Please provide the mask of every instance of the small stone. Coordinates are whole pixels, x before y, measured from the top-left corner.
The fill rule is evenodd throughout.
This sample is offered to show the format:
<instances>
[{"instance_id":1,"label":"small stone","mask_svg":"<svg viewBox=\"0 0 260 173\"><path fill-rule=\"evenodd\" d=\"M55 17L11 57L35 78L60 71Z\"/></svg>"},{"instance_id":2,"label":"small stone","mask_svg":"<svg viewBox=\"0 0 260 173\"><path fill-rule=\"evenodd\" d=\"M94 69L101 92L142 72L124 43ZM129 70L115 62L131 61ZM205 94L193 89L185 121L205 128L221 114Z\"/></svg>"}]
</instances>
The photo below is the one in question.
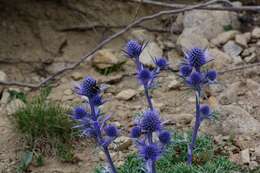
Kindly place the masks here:
<instances>
[{"instance_id":1,"label":"small stone","mask_svg":"<svg viewBox=\"0 0 260 173\"><path fill-rule=\"evenodd\" d=\"M73 72L71 75L72 79L76 81L83 79L83 77L84 77L82 73L78 72Z\"/></svg>"},{"instance_id":2,"label":"small stone","mask_svg":"<svg viewBox=\"0 0 260 173\"><path fill-rule=\"evenodd\" d=\"M238 31L232 30L230 31L224 32L219 34L216 38L212 39L211 41L214 45L218 46L222 44L224 44L228 41L234 39L236 34L238 33Z\"/></svg>"},{"instance_id":3,"label":"small stone","mask_svg":"<svg viewBox=\"0 0 260 173\"><path fill-rule=\"evenodd\" d=\"M210 96L208 100L210 107L215 108L217 108L219 104L218 105L218 101L216 97L212 96Z\"/></svg>"},{"instance_id":4,"label":"small stone","mask_svg":"<svg viewBox=\"0 0 260 173\"><path fill-rule=\"evenodd\" d=\"M169 90L173 90L178 89L181 87L181 83L177 80L173 80L167 85L169 86L167 86Z\"/></svg>"},{"instance_id":5,"label":"small stone","mask_svg":"<svg viewBox=\"0 0 260 173\"><path fill-rule=\"evenodd\" d=\"M223 47L224 52L225 52L230 55L230 56L234 58L235 57L236 57L241 53L243 49L233 41L228 41Z\"/></svg>"},{"instance_id":6,"label":"small stone","mask_svg":"<svg viewBox=\"0 0 260 173\"><path fill-rule=\"evenodd\" d=\"M260 162L260 145L258 145L255 149L255 154L256 160L259 164Z\"/></svg>"},{"instance_id":7,"label":"small stone","mask_svg":"<svg viewBox=\"0 0 260 173\"><path fill-rule=\"evenodd\" d=\"M124 136L119 136L121 137L116 138L111 146L113 150L118 151L120 151L127 150L129 146L130 147L132 144L132 139L128 137Z\"/></svg>"},{"instance_id":8,"label":"small stone","mask_svg":"<svg viewBox=\"0 0 260 173\"><path fill-rule=\"evenodd\" d=\"M115 54L113 50L109 49L103 49L99 51L94 55L94 56L92 60L92 65L100 69L104 69L109 67L113 67L112 66L119 63L119 61Z\"/></svg>"},{"instance_id":9,"label":"small stone","mask_svg":"<svg viewBox=\"0 0 260 173\"><path fill-rule=\"evenodd\" d=\"M137 93L135 90L131 89L127 89L122 91L116 95L116 98L120 100L125 100L125 101L129 100L134 97Z\"/></svg>"},{"instance_id":10,"label":"small stone","mask_svg":"<svg viewBox=\"0 0 260 173\"><path fill-rule=\"evenodd\" d=\"M145 65L153 67L155 66L154 64L153 57L161 57L163 55L163 51L162 50L158 45L156 42L149 42L143 51L140 56L140 61Z\"/></svg>"},{"instance_id":11,"label":"small stone","mask_svg":"<svg viewBox=\"0 0 260 173\"><path fill-rule=\"evenodd\" d=\"M240 153L240 159L242 164L247 165L250 163L250 155L248 147L247 149L242 150Z\"/></svg>"},{"instance_id":12,"label":"small stone","mask_svg":"<svg viewBox=\"0 0 260 173\"><path fill-rule=\"evenodd\" d=\"M172 119L176 121L174 122L179 126L183 127L185 125L189 125L191 123L193 118L194 118L194 115L190 114L182 113L180 114L175 114L171 115Z\"/></svg>"},{"instance_id":13,"label":"small stone","mask_svg":"<svg viewBox=\"0 0 260 173\"><path fill-rule=\"evenodd\" d=\"M141 42L147 41L150 40L148 41L154 40L154 35L148 32L147 30L143 29L136 29L132 31L131 34L135 40L137 40Z\"/></svg>"},{"instance_id":14,"label":"small stone","mask_svg":"<svg viewBox=\"0 0 260 173\"><path fill-rule=\"evenodd\" d=\"M233 58L233 63L236 65L242 65L243 64L243 60L242 60L241 56L236 56L234 57Z\"/></svg>"},{"instance_id":15,"label":"small stone","mask_svg":"<svg viewBox=\"0 0 260 173\"><path fill-rule=\"evenodd\" d=\"M256 62L257 58L256 53L253 53L249 56L244 58L244 61L248 63L252 63Z\"/></svg>"},{"instance_id":16,"label":"small stone","mask_svg":"<svg viewBox=\"0 0 260 173\"><path fill-rule=\"evenodd\" d=\"M6 81L7 80L7 76L5 72L1 71L0 72L0 81ZM0 85L0 92L1 94L4 88L4 86Z\"/></svg>"},{"instance_id":17,"label":"small stone","mask_svg":"<svg viewBox=\"0 0 260 173\"><path fill-rule=\"evenodd\" d=\"M252 37L255 38L260 38L260 27L255 27L253 31L252 32Z\"/></svg>"},{"instance_id":18,"label":"small stone","mask_svg":"<svg viewBox=\"0 0 260 173\"><path fill-rule=\"evenodd\" d=\"M213 68L217 70L221 70L226 67L231 63L233 62L233 58L232 58L227 54L223 52L216 48L212 49L208 49L209 58L210 57L211 57L215 60L210 62L209 62L208 66L210 67L208 68Z\"/></svg>"},{"instance_id":19,"label":"small stone","mask_svg":"<svg viewBox=\"0 0 260 173\"><path fill-rule=\"evenodd\" d=\"M4 105L5 105L9 102L10 98L10 93L6 90L4 90L2 94L1 101L0 103Z\"/></svg>"},{"instance_id":20,"label":"small stone","mask_svg":"<svg viewBox=\"0 0 260 173\"><path fill-rule=\"evenodd\" d=\"M18 111L19 109L25 107L25 103L19 99L15 99L13 100L8 104L6 108L8 116L9 115L11 115Z\"/></svg>"},{"instance_id":21,"label":"small stone","mask_svg":"<svg viewBox=\"0 0 260 173\"><path fill-rule=\"evenodd\" d=\"M73 94L73 91L70 89L66 89L64 92L64 94L68 96Z\"/></svg>"},{"instance_id":22,"label":"small stone","mask_svg":"<svg viewBox=\"0 0 260 173\"><path fill-rule=\"evenodd\" d=\"M249 46L247 44L251 37L251 33L247 32L249 33L239 34L238 33L235 37L235 39L236 43L237 43L242 46L245 47Z\"/></svg>"},{"instance_id":23,"label":"small stone","mask_svg":"<svg viewBox=\"0 0 260 173\"><path fill-rule=\"evenodd\" d=\"M246 57L252 54L252 53L256 53L256 47L251 47L246 49L242 52L241 56L242 54L242 57Z\"/></svg>"}]
</instances>

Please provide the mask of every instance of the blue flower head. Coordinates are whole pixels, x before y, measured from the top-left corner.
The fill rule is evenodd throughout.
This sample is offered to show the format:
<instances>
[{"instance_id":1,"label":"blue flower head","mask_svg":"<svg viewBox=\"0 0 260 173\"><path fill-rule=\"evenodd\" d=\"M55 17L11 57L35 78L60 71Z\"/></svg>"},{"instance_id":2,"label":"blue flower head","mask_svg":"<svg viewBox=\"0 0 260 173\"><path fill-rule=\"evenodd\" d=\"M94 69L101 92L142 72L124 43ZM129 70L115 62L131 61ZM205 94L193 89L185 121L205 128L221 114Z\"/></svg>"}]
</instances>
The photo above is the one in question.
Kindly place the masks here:
<instances>
[{"instance_id":1,"label":"blue flower head","mask_svg":"<svg viewBox=\"0 0 260 173\"><path fill-rule=\"evenodd\" d=\"M77 87L77 92L79 95L88 96L86 97L90 98L94 96L99 93L99 90L96 84L96 80L93 78L89 76L88 76L86 77L85 77L83 81L81 83L79 87L78 89Z\"/></svg>"},{"instance_id":2,"label":"blue flower head","mask_svg":"<svg viewBox=\"0 0 260 173\"><path fill-rule=\"evenodd\" d=\"M141 128L138 126L136 126L132 128L130 137L135 138L139 138L140 137L142 132L141 133Z\"/></svg>"},{"instance_id":3,"label":"blue flower head","mask_svg":"<svg viewBox=\"0 0 260 173\"><path fill-rule=\"evenodd\" d=\"M209 106L207 105L201 105L200 108L200 113L201 113L203 117L207 117L211 115L211 110Z\"/></svg>"},{"instance_id":4,"label":"blue flower head","mask_svg":"<svg viewBox=\"0 0 260 173\"><path fill-rule=\"evenodd\" d=\"M206 57L207 59L205 51L199 48L194 48L189 51L188 51L186 55L186 59L190 65L194 67L198 72L200 68L200 67L204 65L204 63L205 65L207 61Z\"/></svg>"},{"instance_id":5,"label":"blue flower head","mask_svg":"<svg viewBox=\"0 0 260 173\"><path fill-rule=\"evenodd\" d=\"M118 136L118 132L117 128L113 125L107 125L104 130L107 136L112 137L117 137Z\"/></svg>"},{"instance_id":6,"label":"blue flower head","mask_svg":"<svg viewBox=\"0 0 260 173\"><path fill-rule=\"evenodd\" d=\"M159 113L157 111L153 110L149 110L145 111L141 120L141 124L140 125L143 131L144 130L146 132L152 132L159 131L161 128L161 122L159 117Z\"/></svg>"},{"instance_id":7,"label":"blue flower head","mask_svg":"<svg viewBox=\"0 0 260 173\"><path fill-rule=\"evenodd\" d=\"M155 144L147 144L149 145L144 145L140 147L139 151L141 156L147 161L149 160L154 161L156 161L159 157L161 152L159 147Z\"/></svg>"},{"instance_id":8,"label":"blue flower head","mask_svg":"<svg viewBox=\"0 0 260 173\"><path fill-rule=\"evenodd\" d=\"M183 77L188 77L192 71L192 67L189 65L182 65L180 68L180 75Z\"/></svg>"},{"instance_id":9,"label":"blue flower head","mask_svg":"<svg viewBox=\"0 0 260 173\"><path fill-rule=\"evenodd\" d=\"M157 58L159 59L155 58L155 64L158 68L162 70L166 69L169 65L169 64L166 58Z\"/></svg>"},{"instance_id":10,"label":"blue flower head","mask_svg":"<svg viewBox=\"0 0 260 173\"><path fill-rule=\"evenodd\" d=\"M165 130L166 131L162 131L160 132L158 137L161 143L164 144L169 144L171 140L171 136L170 132L169 132Z\"/></svg>"},{"instance_id":11,"label":"blue flower head","mask_svg":"<svg viewBox=\"0 0 260 173\"><path fill-rule=\"evenodd\" d=\"M202 80L203 78L201 73L199 72L194 71L194 73L193 71L187 80L188 84L196 88L199 87L202 82Z\"/></svg>"},{"instance_id":12,"label":"blue flower head","mask_svg":"<svg viewBox=\"0 0 260 173\"><path fill-rule=\"evenodd\" d=\"M75 120L79 120L85 117L87 117L88 114L83 107L78 106L76 107L75 107L72 114L72 118Z\"/></svg>"},{"instance_id":13,"label":"blue flower head","mask_svg":"<svg viewBox=\"0 0 260 173\"><path fill-rule=\"evenodd\" d=\"M216 80L217 76L217 72L214 70L209 70L206 75L207 79L211 81L211 82Z\"/></svg>"},{"instance_id":14,"label":"blue flower head","mask_svg":"<svg viewBox=\"0 0 260 173\"><path fill-rule=\"evenodd\" d=\"M100 106L105 103L103 102L105 101L103 101L101 96L97 94L98 95L94 95L91 99L91 102L96 106Z\"/></svg>"},{"instance_id":15,"label":"blue flower head","mask_svg":"<svg viewBox=\"0 0 260 173\"><path fill-rule=\"evenodd\" d=\"M143 49L143 47L139 42L134 40L129 40L131 41L128 41L125 47L124 53L125 52L129 58L138 58L140 55Z\"/></svg>"},{"instance_id":16,"label":"blue flower head","mask_svg":"<svg viewBox=\"0 0 260 173\"><path fill-rule=\"evenodd\" d=\"M154 77L153 72L146 68L144 68L140 70L137 75L139 80L142 84L146 85L151 81L152 81Z\"/></svg>"}]
</instances>

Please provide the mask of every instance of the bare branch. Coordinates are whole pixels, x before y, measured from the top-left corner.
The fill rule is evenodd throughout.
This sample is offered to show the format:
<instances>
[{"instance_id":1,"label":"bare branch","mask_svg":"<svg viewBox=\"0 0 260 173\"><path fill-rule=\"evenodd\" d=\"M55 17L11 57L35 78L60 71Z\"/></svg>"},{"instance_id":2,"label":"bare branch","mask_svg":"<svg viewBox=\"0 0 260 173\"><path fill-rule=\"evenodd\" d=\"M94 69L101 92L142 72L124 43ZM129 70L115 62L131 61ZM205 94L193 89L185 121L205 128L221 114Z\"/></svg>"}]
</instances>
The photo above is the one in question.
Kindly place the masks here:
<instances>
[{"instance_id":1,"label":"bare branch","mask_svg":"<svg viewBox=\"0 0 260 173\"><path fill-rule=\"evenodd\" d=\"M25 83L14 81L0 81L0 84L5 85L14 85L18 86L34 88L38 88L45 85L52 80L53 80L58 76L67 71L75 69L77 67L87 59L93 55L107 44L124 33L126 32L133 27L145 21L151 20L159 17L165 15L175 14L180 13L185 11L189 11L195 9L201 8L217 3L226 3L230 1L222 0L212 0L207 2L194 5L186 6L184 8L178 9L161 11L157 13L147 16L142 17L138 19L131 23L121 30L114 34L109 37L96 46L93 50L81 57L79 61L75 63L68 67L62 69L58 71L44 80L37 84Z\"/></svg>"},{"instance_id":2,"label":"bare branch","mask_svg":"<svg viewBox=\"0 0 260 173\"><path fill-rule=\"evenodd\" d=\"M196 9L205 10L210 10L227 11L233 11L237 12L246 11L252 11L259 12L260 10L260 6L244 6L238 7L234 6L228 1L224 2L229 6L217 7L211 7L205 6L196 8ZM130 0L133 2L137 3L141 3L150 5L154 5L164 7L168 7L176 9L184 8L188 6L184 4L178 4L166 3L157 1L145 0L140 1L136 0Z\"/></svg>"}]
</instances>

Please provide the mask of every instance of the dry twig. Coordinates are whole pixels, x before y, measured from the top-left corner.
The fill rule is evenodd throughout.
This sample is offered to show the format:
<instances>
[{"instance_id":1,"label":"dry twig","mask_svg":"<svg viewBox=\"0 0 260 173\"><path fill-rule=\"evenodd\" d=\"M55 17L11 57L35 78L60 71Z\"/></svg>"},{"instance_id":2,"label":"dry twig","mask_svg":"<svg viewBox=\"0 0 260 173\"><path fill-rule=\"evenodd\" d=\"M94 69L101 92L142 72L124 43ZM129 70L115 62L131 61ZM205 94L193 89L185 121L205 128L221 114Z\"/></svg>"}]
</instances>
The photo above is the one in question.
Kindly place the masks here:
<instances>
[{"instance_id":1,"label":"dry twig","mask_svg":"<svg viewBox=\"0 0 260 173\"><path fill-rule=\"evenodd\" d=\"M218 6L220 7L214 6L216 7L211 6L211 7L205 6L199 7L195 9L206 10L210 10L227 11L234 11L238 12L243 11L251 11L260 12L260 6L244 6L238 7L240 6L234 6L228 1L224 2L225 4L226 2L227 6L222 6L224 7ZM184 8L188 6L184 4L176 4L161 2L157 1L145 0L140 1L138 0L131 0L132 2L137 3L141 3L150 5L154 5L158 6L171 8L176 9Z\"/></svg>"},{"instance_id":2,"label":"dry twig","mask_svg":"<svg viewBox=\"0 0 260 173\"><path fill-rule=\"evenodd\" d=\"M62 69L58 71L44 80L37 84L19 82L17 81L0 81L1 86L2 85L14 85L18 86L34 88L38 88L45 85L52 80L53 80L58 76L62 74L66 71L72 70L79 66L82 63L88 58L95 54L98 50L102 48L107 44L116 38L120 36L131 28L138 25L143 22L145 21L154 19L164 15L175 14L180 13L185 11L189 11L194 9L203 8L213 4L220 3L226 3L230 1L224 0L212 0L207 2L194 5L186 6L184 8L178 9L161 11L157 13L147 16L142 17L138 19L131 23L121 30L114 34L109 37L96 46L93 50L81 57L79 61L75 63L68 67Z\"/></svg>"}]
</instances>

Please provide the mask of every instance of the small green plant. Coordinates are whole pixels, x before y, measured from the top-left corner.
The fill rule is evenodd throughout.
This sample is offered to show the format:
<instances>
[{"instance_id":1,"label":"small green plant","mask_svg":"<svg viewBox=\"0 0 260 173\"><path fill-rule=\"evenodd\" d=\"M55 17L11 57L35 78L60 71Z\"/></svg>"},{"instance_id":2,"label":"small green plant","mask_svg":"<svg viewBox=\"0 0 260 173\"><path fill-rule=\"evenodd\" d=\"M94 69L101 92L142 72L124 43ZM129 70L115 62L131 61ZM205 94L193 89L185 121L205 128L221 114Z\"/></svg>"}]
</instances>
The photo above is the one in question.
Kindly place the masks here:
<instances>
[{"instance_id":1,"label":"small green plant","mask_svg":"<svg viewBox=\"0 0 260 173\"><path fill-rule=\"evenodd\" d=\"M22 133L27 145L27 150L32 152L37 165L43 165L43 156L48 155L62 156L57 158L59 158L63 161L67 161L71 158L73 154L72 149L72 145L71 141L75 136L76 132L72 128L74 123L70 119L68 115L69 110L68 108L64 108L61 104L46 100L50 92L50 88L45 88L41 90L41 91L39 96L34 97L31 101L27 101L25 107L19 109L14 115L14 120L18 130ZM60 149L61 145L69 146L70 150L69 152L65 152L67 148ZM22 158L21 165L23 162Z\"/></svg>"},{"instance_id":2,"label":"small green plant","mask_svg":"<svg viewBox=\"0 0 260 173\"><path fill-rule=\"evenodd\" d=\"M186 161L187 159L187 153L186 155L188 145L191 139L191 132L187 135L179 134L181 133L176 133L173 138L175 142L167 146L167 151L157 163L156 168L157 166L158 173L229 173L233 171L237 171L240 170L238 166L233 163L226 157L215 154L213 144L213 140L211 137L203 135L199 136L197 142L197 146L194 152L194 165L187 165ZM118 173L145 173L145 170L143 166L143 160L136 154L130 154L123 165L118 168ZM98 168L95 171L95 173L102 173L102 169Z\"/></svg>"},{"instance_id":3,"label":"small green plant","mask_svg":"<svg viewBox=\"0 0 260 173\"><path fill-rule=\"evenodd\" d=\"M228 24L230 25L224 25L223 27L224 31L229 31L233 29L232 25Z\"/></svg>"},{"instance_id":4,"label":"small green plant","mask_svg":"<svg viewBox=\"0 0 260 173\"><path fill-rule=\"evenodd\" d=\"M10 100L16 99L20 99L21 100L25 103L27 102L27 98L25 94L26 93L15 91L17 90L12 90L8 91L10 95Z\"/></svg>"}]
</instances>

